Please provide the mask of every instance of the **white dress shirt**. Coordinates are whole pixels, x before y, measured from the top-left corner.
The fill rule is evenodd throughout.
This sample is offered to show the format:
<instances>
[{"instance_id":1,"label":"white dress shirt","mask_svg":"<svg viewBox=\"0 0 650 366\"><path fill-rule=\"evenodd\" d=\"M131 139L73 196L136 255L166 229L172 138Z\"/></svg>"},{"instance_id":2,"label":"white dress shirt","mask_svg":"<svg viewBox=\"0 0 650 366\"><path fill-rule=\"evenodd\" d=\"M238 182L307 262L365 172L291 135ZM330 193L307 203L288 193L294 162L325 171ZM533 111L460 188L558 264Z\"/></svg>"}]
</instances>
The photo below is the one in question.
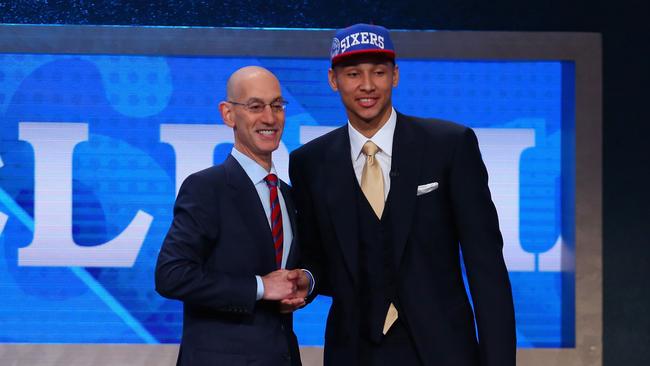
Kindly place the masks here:
<instances>
[{"instance_id":1,"label":"white dress shirt","mask_svg":"<svg viewBox=\"0 0 650 366\"><path fill-rule=\"evenodd\" d=\"M367 141L371 141L380 148L375 157L381 168L384 181L384 201L387 197L390 189L390 174L392 154L393 140L396 123L396 111L391 107L391 113L388 120L371 138L367 138L358 131L348 122L348 130L350 139L351 155L352 163L358 183L361 184L362 171L366 161L366 157L362 150L363 146Z\"/></svg>"},{"instance_id":2,"label":"white dress shirt","mask_svg":"<svg viewBox=\"0 0 650 366\"><path fill-rule=\"evenodd\" d=\"M270 171L266 171L265 169L252 159L239 151L233 147L231 154L238 162L254 185L256 189L262 205L264 209L270 229L271 227L270 191L264 178L269 174L277 174L273 163ZM284 199L278 182L278 193L282 217L283 231L283 251L281 268L285 268L293 237L291 224ZM263 282L260 275L256 275L257 285L257 301L263 297L264 291Z\"/></svg>"}]
</instances>

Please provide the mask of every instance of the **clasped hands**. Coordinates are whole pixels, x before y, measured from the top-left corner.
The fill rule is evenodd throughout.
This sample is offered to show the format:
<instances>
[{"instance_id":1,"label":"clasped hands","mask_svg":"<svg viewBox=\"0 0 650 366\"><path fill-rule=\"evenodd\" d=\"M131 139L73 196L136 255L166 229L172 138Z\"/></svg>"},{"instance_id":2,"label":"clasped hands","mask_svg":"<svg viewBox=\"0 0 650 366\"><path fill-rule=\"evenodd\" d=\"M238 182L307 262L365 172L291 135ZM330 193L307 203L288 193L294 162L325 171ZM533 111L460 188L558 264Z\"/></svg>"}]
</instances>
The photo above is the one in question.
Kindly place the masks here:
<instances>
[{"instance_id":1,"label":"clasped hands","mask_svg":"<svg viewBox=\"0 0 650 366\"><path fill-rule=\"evenodd\" d=\"M304 306L309 289L309 279L303 270L299 269L288 270L284 269L280 269L261 277L264 285L264 289L263 300L279 301L280 313L289 313L294 311L299 308Z\"/></svg>"}]
</instances>

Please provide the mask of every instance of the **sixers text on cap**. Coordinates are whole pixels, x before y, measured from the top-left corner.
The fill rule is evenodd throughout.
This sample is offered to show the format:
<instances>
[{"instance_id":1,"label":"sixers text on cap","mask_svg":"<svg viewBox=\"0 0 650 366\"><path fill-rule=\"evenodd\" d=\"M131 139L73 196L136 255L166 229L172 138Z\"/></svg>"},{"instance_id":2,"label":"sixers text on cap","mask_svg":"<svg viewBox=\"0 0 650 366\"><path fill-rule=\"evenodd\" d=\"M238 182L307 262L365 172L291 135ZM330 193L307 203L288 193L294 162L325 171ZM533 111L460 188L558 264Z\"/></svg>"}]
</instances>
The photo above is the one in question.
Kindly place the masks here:
<instances>
[{"instance_id":1,"label":"sixers text on cap","mask_svg":"<svg viewBox=\"0 0 650 366\"><path fill-rule=\"evenodd\" d=\"M365 24L355 24L355 25L338 30L333 39L330 54L332 66L353 55L370 54L381 54L393 60L395 59L395 52L393 44L387 29L381 26Z\"/></svg>"}]
</instances>

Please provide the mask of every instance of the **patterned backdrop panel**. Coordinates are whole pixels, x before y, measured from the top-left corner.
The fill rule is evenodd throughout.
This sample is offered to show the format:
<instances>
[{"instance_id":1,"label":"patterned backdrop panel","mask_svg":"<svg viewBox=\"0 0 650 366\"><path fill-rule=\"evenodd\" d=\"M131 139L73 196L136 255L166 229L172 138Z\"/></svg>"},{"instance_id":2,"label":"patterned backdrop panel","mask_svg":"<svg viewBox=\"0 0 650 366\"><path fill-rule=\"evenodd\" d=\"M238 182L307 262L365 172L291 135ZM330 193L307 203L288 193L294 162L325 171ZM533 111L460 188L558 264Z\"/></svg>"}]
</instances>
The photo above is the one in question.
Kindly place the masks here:
<instances>
[{"instance_id":1,"label":"patterned backdrop panel","mask_svg":"<svg viewBox=\"0 0 650 366\"><path fill-rule=\"evenodd\" d=\"M347 121L338 96L327 84L328 59L183 57L90 55L0 54L0 289L0 342L40 343L178 343L182 325L182 304L161 298L154 290L153 279L156 257L172 218L172 206L181 181L191 173L222 161L232 148L233 134L218 115L218 103L225 98L225 82L232 72L245 65L261 65L276 73L282 84L283 95L289 102L281 147L273 155L280 177L287 180L288 152ZM575 339L573 229L572 155L565 148L573 143L574 93L574 64L548 61L469 61L403 60L399 62L401 81L394 93L395 108L406 114L445 119L468 125L477 131L505 241L504 252L513 283L519 347L574 347ZM296 313L296 331L302 345L323 345L324 322L331 299L320 296L315 302Z\"/></svg>"}]
</instances>

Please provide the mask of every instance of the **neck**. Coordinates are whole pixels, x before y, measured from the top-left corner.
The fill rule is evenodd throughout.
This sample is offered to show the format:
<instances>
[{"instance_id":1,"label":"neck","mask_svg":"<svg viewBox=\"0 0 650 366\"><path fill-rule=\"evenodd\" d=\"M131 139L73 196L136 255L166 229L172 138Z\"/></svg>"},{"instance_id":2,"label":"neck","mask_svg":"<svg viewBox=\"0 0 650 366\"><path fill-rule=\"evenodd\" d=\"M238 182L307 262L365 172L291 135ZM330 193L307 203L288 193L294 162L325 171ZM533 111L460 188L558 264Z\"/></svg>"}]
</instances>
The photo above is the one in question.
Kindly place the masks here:
<instances>
[{"instance_id":1,"label":"neck","mask_svg":"<svg viewBox=\"0 0 650 366\"><path fill-rule=\"evenodd\" d=\"M271 156L269 154L268 159L261 159L253 158L254 160L268 172L270 172L272 164Z\"/></svg>"},{"instance_id":2,"label":"neck","mask_svg":"<svg viewBox=\"0 0 650 366\"><path fill-rule=\"evenodd\" d=\"M270 172L272 164L272 153L264 154L254 154L248 149L242 148L242 146L236 143L235 143L234 147L241 153L249 157L263 168L268 172Z\"/></svg>"},{"instance_id":3,"label":"neck","mask_svg":"<svg viewBox=\"0 0 650 366\"><path fill-rule=\"evenodd\" d=\"M351 119L350 118L350 122L353 127L366 138L371 138L386 124L387 120L384 121L377 124L372 124L361 121L362 122L356 121L356 122Z\"/></svg>"},{"instance_id":4,"label":"neck","mask_svg":"<svg viewBox=\"0 0 650 366\"><path fill-rule=\"evenodd\" d=\"M351 125L360 133L365 137L370 138L374 136L389 120L392 112L392 107L389 107L385 113L373 121L373 120L368 121L357 118L351 118L348 116Z\"/></svg>"}]
</instances>

